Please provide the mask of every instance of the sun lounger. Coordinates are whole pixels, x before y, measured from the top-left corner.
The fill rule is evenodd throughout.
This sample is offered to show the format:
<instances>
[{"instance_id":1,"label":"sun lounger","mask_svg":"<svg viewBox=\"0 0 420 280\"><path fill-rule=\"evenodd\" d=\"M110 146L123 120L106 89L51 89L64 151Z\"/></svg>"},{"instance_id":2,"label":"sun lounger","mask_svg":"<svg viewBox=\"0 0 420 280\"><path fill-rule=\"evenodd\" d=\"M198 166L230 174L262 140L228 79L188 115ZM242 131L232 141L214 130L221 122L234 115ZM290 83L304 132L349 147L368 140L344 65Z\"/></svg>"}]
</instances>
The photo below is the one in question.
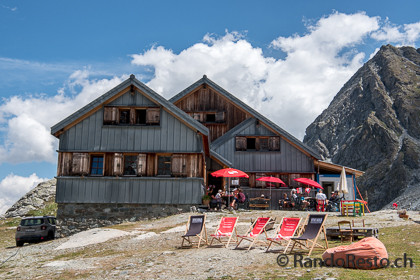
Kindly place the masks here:
<instances>
[{"instance_id":1,"label":"sun lounger","mask_svg":"<svg viewBox=\"0 0 420 280\"><path fill-rule=\"evenodd\" d=\"M238 240L237 235L236 228L238 217L222 217L218 226L214 234L210 234L212 238L210 242L210 247L215 239L216 240L223 244L228 248L230 242L234 234L235 236L235 243L237 244Z\"/></svg>"},{"instance_id":2,"label":"sun lounger","mask_svg":"<svg viewBox=\"0 0 420 280\"><path fill-rule=\"evenodd\" d=\"M207 233L205 225L206 216L204 215L198 215L196 216L190 216L186 227L186 231L185 233L182 237L182 241L181 248L188 247L186 246L192 247L197 246L197 248L199 248L202 242L206 244L208 244ZM185 240L189 244L185 246L184 245ZM193 239L198 238L198 241Z\"/></svg>"},{"instance_id":3,"label":"sun lounger","mask_svg":"<svg viewBox=\"0 0 420 280\"><path fill-rule=\"evenodd\" d=\"M260 217L254 222L248 230L245 235L237 235L240 240L237 245L235 249L238 248L242 241L246 240L252 243L248 246L248 250L257 242L264 242L266 245L266 242L259 240L258 239L261 233L264 232L267 238L266 228L267 224L271 221L271 218L267 217L266 218L262 217Z\"/></svg>"},{"instance_id":4,"label":"sun lounger","mask_svg":"<svg viewBox=\"0 0 420 280\"><path fill-rule=\"evenodd\" d=\"M304 232L301 236L297 237L291 237L291 243L288 244L285 250L285 254L292 242L293 244L290 253L294 250L295 245L300 245L301 248L305 250L309 250L308 256L310 256L314 248L319 248L328 249L328 242L326 238L326 233L324 224L328 214L309 214L304 223L305 227ZM318 239L321 232L323 232L326 245L324 246L317 242Z\"/></svg>"},{"instance_id":5,"label":"sun lounger","mask_svg":"<svg viewBox=\"0 0 420 280\"><path fill-rule=\"evenodd\" d=\"M276 230L276 235L272 238L266 238L269 242L266 252L268 252L269 249L273 243L280 245L284 245L286 243L290 243L290 240L294 235L297 230L301 220L301 218L282 218L281 222Z\"/></svg>"}]
</instances>

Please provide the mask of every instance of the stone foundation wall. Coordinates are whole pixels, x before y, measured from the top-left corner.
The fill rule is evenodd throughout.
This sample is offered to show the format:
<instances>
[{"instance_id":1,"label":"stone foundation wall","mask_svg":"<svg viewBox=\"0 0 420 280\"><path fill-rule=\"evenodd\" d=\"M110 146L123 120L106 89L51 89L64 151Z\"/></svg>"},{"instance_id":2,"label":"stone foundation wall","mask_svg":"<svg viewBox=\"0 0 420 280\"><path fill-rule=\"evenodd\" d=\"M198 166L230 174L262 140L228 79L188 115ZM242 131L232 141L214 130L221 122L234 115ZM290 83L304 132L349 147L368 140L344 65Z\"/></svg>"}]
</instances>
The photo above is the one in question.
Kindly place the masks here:
<instances>
[{"instance_id":1,"label":"stone foundation wall","mask_svg":"<svg viewBox=\"0 0 420 280\"><path fill-rule=\"evenodd\" d=\"M94 203L90 204L84 203L58 203L57 218L57 230L58 236L63 237L71 235L89 229L117 224L129 221L132 222L140 220L145 220L167 216L190 211L190 205L157 205L123 204L110 204Z\"/></svg>"}]
</instances>

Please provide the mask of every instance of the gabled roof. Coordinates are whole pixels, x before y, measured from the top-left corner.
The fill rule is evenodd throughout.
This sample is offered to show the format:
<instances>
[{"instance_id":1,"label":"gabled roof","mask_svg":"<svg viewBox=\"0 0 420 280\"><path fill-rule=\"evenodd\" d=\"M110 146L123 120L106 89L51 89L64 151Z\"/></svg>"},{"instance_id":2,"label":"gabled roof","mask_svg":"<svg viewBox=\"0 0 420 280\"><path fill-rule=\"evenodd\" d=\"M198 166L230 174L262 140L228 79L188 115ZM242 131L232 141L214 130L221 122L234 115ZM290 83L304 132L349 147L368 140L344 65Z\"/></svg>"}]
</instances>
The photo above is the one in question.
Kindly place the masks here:
<instances>
[{"instance_id":1,"label":"gabled roof","mask_svg":"<svg viewBox=\"0 0 420 280\"><path fill-rule=\"evenodd\" d=\"M173 97L168 101L174 103L181 99L185 96L192 92L193 90L202 85L205 84L210 86L229 100L239 106L257 119L261 121L271 128L277 133L282 136L293 144L297 146L312 156L317 159L321 159L321 156L314 150L274 123L230 93L209 79L205 74L202 78ZM220 137L226 140L225 136L230 132L227 132L226 134ZM217 143L219 141L214 141Z\"/></svg>"},{"instance_id":2,"label":"gabled roof","mask_svg":"<svg viewBox=\"0 0 420 280\"><path fill-rule=\"evenodd\" d=\"M51 134L57 136L59 132L73 123L77 123L85 118L83 117L90 112L100 107L111 98L115 96L123 90L132 85L144 93L149 99L167 109L169 113L173 114L177 118L204 135L208 136L209 132L208 128L203 125L199 122L195 120L183 111L160 95L135 78L132 74L131 77L115 87L66 118L55 125L51 127Z\"/></svg>"},{"instance_id":3,"label":"gabled roof","mask_svg":"<svg viewBox=\"0 0 420 280\"><path fill-rule=\"evenodd\" d=\"M234 165L231 162L216 152L214 150L210 149L210 156L215 158L216 159L220 162L229 167L231 167Z\"/></svg>"}]
</instances>

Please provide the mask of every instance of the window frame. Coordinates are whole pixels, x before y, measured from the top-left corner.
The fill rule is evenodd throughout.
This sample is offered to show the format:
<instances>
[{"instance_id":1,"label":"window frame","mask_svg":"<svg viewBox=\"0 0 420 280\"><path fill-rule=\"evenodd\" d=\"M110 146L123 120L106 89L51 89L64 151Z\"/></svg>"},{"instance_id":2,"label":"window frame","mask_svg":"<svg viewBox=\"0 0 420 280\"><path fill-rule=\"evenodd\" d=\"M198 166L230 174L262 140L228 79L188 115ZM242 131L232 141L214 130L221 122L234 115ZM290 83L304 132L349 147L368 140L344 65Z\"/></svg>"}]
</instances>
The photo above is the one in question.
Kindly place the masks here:
<instances>
[{"instance_id":1,"label":"window frame","mask_svg":"<svg viewBox=\"0 0 420 280\"><path fill-rule=\"evenodd\" d=\"M100 176L104 176L105 164L105 155L103 154L91 154L90 156L89 173L90 176L98 177ZM101 158L102 160L102 166L100 169L102 169L102 173L100 174L96 173L94 174L92 173L93 169L98 169L100 168L93 167L94 161L95 163L94 158Z\"/></svg>"},{"instance_id":2,"label":"window frame","mask_svg":"<svg viewBox=\"0 0 420 280\"><path fill-rule=\"evenodd\" d=\"M130 177L134 177L139 175L137 173L138 167L138 154L132 153L123 153L123 172L122 176ZM133 161L135 165L134 172L134 174L126 174L126 158L129 157L134 157L134 161Z\"/></svg>"}]
</instances>

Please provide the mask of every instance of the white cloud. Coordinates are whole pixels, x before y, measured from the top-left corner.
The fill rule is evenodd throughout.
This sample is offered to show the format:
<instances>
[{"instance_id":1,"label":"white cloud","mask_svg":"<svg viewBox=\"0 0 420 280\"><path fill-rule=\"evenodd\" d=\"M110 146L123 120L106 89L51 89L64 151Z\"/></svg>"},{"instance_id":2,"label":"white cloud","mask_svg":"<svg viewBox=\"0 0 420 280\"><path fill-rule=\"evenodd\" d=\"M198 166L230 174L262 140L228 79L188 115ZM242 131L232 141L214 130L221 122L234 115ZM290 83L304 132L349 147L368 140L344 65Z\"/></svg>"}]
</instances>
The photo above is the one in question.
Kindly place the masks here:
<instances>
[{"instance_id":1,"label":"white cloud","mask_svg":"<svg viewBox=\"0 0 420 280\"><path fill-rule=\"evenodd\" d=\"M373 38L379 41L385 41L388 43L392 43L398 46L415 46L416 41L418 41L420 37L420 22L410 24L398 25L393 24L387 19L383 27L372 34L372 38Z\"/></svg>"},{"instance_id":2,"label":"white cloud","mask_svg":"<svg viewBox=\"0 0 420 280\"><path fill-rule=\"evenodd\" d=\"M362 64L365 57L365 53L357 51L355 46L362 43L371 33L379 28L379 18L360 13L350 15L338 13L334 13L307 27L308 31L304 36L279 37L271 42L271 47L282 51L287 55L283 60L264 56L260 48L254 47L239 34L234 32L219 38L207 34L202 43L198 43L177 54L161 46L151 48L144 53L132 55L132 64L143 66L152 66L155 70L155 75L148 85L169 98L205 74L211 79L242 100L271 119L298 138L303 138L305 129L327 106L337 92Z\"/></svg>"},{"instance_id":3,"label":"white cloud","mask_svg":"<svg viewBox=\"0 0 420 280\"><path fill-rule=\"evenodd\" d=\"M55 151L57 147L57 140L50 133L50 127L74 112L121 82L123 78L115 77L111 79L90 80L88 70L74 72L64 87L54 96L41 95L25 97L15 96L4 100L3 104L0 105L0 124L5 135L5 140L0 146L0 163L6 162L17 163L35 161L41 161L56 162ZM73 93L64 95L68 91Z\"/></svg>"},{"instance_id":4,"label":"white cloud","mask_svg":"<svg viewBox=\"0 0 420 280\"><path fill-rule=\"evenodd\" d=\"M2 214L9 208L18 200L25 194L35 187L38 184L49 179L44 178L39 178L35 173L27 177L23 177L12 174L10 174L1 181L0 182L0 191L1 195L0 200L0 214Z\"/></svg>"},{"instance_id":5,"label":"white cloud","mask_svg":"<svg viewBox=\"0 0 420 280\"><path fill-rule=\"evenodd\" d=\"M270 45L273 51L284 52L285 56L281 60L265 56L261 48L252 46L242 33L228 32L220 37L208 34L204 36L203 42L197 43L185 49L178 54L162 46L155 46L142 53L132 55L132 65L143 69L153 68L154 77L147 84L168 99L185 88L205 74L211 79L300 139L304 136L305 128L326 108L333 97L370 55L358 50L368 40L411 42L419 41L420 23L413 23L397 27L388 21L382 23L379 17L369 17L365 13L345 14L335 12L307 26L307 30L305 34L274 38ZM66 84L55 95L15 96L1 100L0 108L0 164L6 162L15 163L37 161L56 162L55 152L58 141L50 134L50 127L118 84L128 76L115 77L108 79L92 79L90 68L72 72ZM4 58L0 58L0 69L22 69L26 67L53 72L65 71L70 68L57 64L45 64Z\"/></svg>"}]
</instances>

